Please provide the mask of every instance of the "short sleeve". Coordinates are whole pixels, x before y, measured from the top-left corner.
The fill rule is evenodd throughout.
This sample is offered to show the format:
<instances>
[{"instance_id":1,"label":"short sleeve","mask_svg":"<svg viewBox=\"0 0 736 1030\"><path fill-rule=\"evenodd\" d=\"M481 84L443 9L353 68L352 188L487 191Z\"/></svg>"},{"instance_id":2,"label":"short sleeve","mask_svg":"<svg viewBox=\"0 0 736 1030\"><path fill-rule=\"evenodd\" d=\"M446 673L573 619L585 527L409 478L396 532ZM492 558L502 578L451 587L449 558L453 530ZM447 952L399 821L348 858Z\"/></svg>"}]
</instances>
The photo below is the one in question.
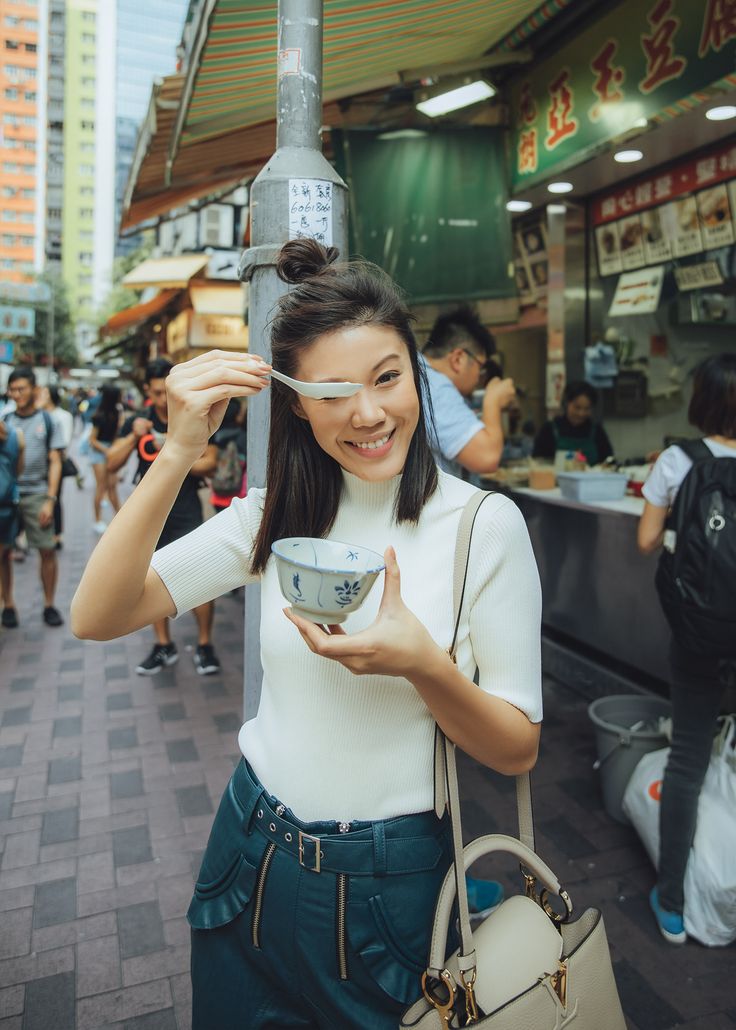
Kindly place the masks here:
<instances>
[{"instance_id":1,"label":"short sleeve","mask_svg":"<svg viewBox=\"0 0 736 1030\"><path fill-rule=\"evenodd\" d=\"M137 415L131 415L127 418L126 418L120 430L120 436L127 436L131 434L133 430L133 424Z\"/></svg>"},{"instance_id":2,"label":"short sleeve","mask_svg":"<svg viewBox=\"0 0 736 1030\"><path fill-rule=\"evenodd\" d=\"M51 433L49 439L49 450L63 450L65 447L65 438L63 428L58 420L51 418Z\"/></svg>"},{"instance_id":3,"label":"short sleeve","mask_svg":"<svg viewBox=\"0 0 736 1030\"><path fill-rule=\"evenodd\" d=\"M191 532L154 553L150 567L159 575L176 606L176 617L238 587L257 580L250 569L255 540L261 520L265 490L250 490L245 498L235 498L230 506Z\"/></svg>"},{"instance_id":4,"label":"short sleeve","mask_svg":"<svg viewBox=\"0 0 736 1030\"><path fill-rule=\"evenodd\" d=\"M429 376L429 387L431 399L435 441L439 451L445 459L453 460L460 452L484 427L482 421L474 414L452 382L440 373L432 372Z\"/></svg>"},{"instance_id":5,"label":"short sleeve","mask_svg":"<svg viewBox=\"0 0 736 1030\"><path fill-rule=\"evenodd\" d=\"M656 506L665 508L670 507L683 480L692 463L685 453L679 447L671 446L659 456L642 489L643 496L650 503Z\"/></svg>"},{"instance_id":6,"label":"short sleeve","mask_svg":"<svg viewBox=\"0 0 736 1030\"><path fill-rule=\"evenodd\" d=\"M542 720L541 651L541 588L537 566L527 528L520 511L510 499L504 497L497 506L484 502L484 522L477 527L482 533L481 545L477 555L475 583L469 618L469 637L479 672L479 684L483 690L506 701L525 713L532 723Z\"/></svg>"}]
</instances>

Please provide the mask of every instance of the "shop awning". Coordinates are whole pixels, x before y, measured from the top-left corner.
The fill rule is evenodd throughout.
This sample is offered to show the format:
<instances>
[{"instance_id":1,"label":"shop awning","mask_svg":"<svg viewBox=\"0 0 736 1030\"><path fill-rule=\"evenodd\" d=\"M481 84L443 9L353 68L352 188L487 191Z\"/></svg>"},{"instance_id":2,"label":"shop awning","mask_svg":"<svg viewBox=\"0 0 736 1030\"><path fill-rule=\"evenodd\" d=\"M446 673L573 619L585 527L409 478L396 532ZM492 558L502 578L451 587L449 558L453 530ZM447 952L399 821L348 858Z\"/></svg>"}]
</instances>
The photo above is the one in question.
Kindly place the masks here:
<instances>
[{"instance_id":1,"label":"shop awning","mask_svg":"<svg viewBox=\"0 0 736 1030\"><path fill-rule=\"evenodd\" d=\"M194 312L198 314L214 315L243 316L245 308L245 298L244 293L240 285L226 286L197 286L191 285L189 293Z\"/></svg>"},{"instance_id":2,"label":"shop awning","mask_svg":"<svg viewBox=\"0 0 736 1030\"><path fill-rule=\"evenodd\" d=\"M167 289L161 291L157 296L146 302L137 304L118 312L109 318L105 324L100 328L100 337L109 337L134 328L164 311L174 298L178 296L181 291L177 289Z\"/></svg>"},{"instance_id":3,"label":"shop awning","mask_svg":"<svg viewBox=\"0 0 736 1030\"><path fill-rule=\"evenodd\" d=\"M277 0L205 0L198 7L190 35L196 41L189 56L186 74L167 77L154 88L149 114L140 135L124 201L121 229L130 228L197 198L204 198L255 176L275 150ZM402 83L402 70L424 68L482 57L534 12L552 7L552 14L568 4L562 0L464 0L385 0L379 5L360 0L325 0L324 43L323 124L340 128L345 122L339 100ZM361 124L374 124L375 103Z\"/></svg>"},{"instance_id":4,"label":"shop awning","mask_svg":"<svg viewBox=\"0 0 736 1030\"><path fill-rule=\"evenodd\" d=\"M130 288L139 289L150 286L166 289L182 289L187 287L191 278L199 272L207 265L209 258L207 254L187 254L171 257L146 259L123 278L122 285Z\"/></svg>"}]
</instances>

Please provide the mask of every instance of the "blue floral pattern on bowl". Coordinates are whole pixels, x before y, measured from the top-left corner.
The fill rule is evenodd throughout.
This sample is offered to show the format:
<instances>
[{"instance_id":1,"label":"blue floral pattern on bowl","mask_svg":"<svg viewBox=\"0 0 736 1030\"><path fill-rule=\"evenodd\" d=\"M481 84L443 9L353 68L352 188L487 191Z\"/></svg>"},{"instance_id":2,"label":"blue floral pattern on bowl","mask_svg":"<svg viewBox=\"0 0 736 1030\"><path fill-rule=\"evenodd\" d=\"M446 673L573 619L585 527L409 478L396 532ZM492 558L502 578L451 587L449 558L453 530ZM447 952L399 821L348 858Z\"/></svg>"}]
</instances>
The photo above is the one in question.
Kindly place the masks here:
<instances>
[{"instance_id":1,"label":"blue floral pattern on bowl","mask_svg":"<svg viewBox=\"0 0 736 1030\"><path fill-rule=\"evenodd\" d=\"M359 595L361 585L359 581L351 583L346 579L344 583L334 587L337 597L338 604L343 607L353 602Z\"/></svg>"}]
</instances>

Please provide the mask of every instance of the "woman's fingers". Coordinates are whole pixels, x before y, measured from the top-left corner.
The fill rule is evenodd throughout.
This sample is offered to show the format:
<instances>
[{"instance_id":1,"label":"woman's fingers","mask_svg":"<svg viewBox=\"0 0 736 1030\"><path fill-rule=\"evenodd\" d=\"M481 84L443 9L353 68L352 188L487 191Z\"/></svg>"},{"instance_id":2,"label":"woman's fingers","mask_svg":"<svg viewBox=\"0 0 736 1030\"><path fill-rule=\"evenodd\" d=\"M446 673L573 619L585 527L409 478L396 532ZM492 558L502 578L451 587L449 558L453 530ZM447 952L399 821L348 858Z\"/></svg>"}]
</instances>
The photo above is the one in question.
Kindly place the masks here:
<instances>
[{"instance_id":1,"label":"woman's fingers","mask_svg":"<svg viewBox=\"0 0 736 1030\"><path fill-rule=\"evenodd\" d=\"M172 391L175 398L184 397L193 393L219 386L249 386L257 390L262 389L269 385L269 381L264 375L252 370L244 370L232 368L212 367L206 369L196 377L172 384Z\"/></svg>"},{"instance_id":2,"label":"woman's fingers","mask_svg":"<svg viewBox=\"0 0 736 1030\"><path fill-rule=\"evenodd\" d=\"M247 352L234 352L218 350L212 350L204 353L183 363L174 366L170 374L185 375L198 375L203 365L217 362L227 365L248 367L258 363L270 368L270 364L258 355Z\"/></svg>"},{"instance_id":3,"label":"woman's fingers","mask_svg":"<svg viewBox=\"0 0 736 1030\"><path fill-rule=\"evenodd\" d=\"M284 614L296 627L312 652L319 655L339 660L355 657L362 653L362 649L355 636L349 636L340 628L333 626L329 626L329 632L325 632L321 627L299 616L292 610L284 608Z\"/></svg>"}]
</instances>

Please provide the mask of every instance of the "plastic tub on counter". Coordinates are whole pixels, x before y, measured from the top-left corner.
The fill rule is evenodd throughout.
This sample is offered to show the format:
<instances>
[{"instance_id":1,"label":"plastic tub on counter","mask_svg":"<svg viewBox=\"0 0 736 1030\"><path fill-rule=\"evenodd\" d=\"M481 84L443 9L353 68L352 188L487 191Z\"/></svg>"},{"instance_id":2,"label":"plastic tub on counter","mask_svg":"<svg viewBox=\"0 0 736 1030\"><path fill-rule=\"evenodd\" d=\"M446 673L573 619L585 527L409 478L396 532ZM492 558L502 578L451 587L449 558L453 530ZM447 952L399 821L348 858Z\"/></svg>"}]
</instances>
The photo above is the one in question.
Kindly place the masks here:
<instances>
[{"instance_id":1,"label":"plastic tub on counter","mask_svg":"<svg viewBox=\"0 0 736 1030\"><path fill-rule=\"evenodd\" d=\"M628 478L626 474L610 472L557 472L557 480L563 497L580 502L622 499L625 495Z\"/></svg>"}]
</instances>

